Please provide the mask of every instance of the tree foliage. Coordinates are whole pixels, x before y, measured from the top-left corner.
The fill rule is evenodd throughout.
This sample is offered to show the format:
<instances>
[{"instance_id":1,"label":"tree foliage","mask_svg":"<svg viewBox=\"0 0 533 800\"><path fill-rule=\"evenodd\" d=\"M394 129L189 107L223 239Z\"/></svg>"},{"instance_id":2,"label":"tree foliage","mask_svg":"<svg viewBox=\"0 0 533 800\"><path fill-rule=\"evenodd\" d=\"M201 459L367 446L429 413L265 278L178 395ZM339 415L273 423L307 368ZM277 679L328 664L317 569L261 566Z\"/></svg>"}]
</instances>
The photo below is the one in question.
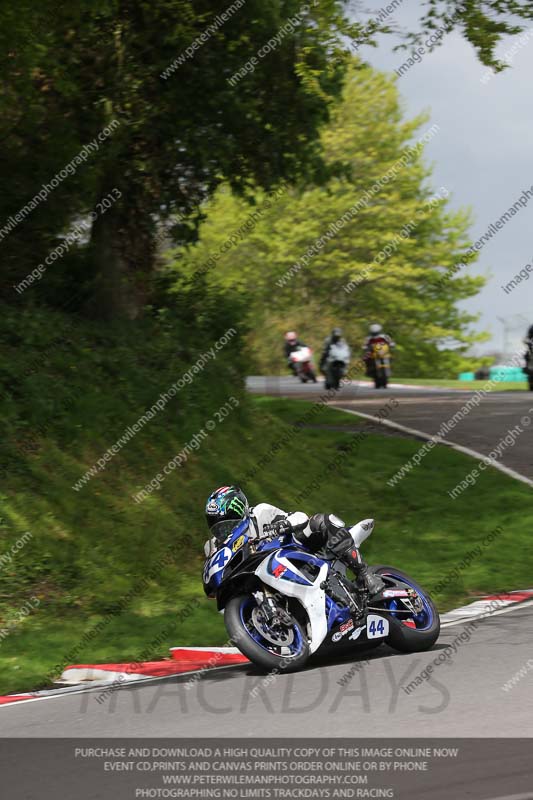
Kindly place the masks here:
<instances>
[{"instance_id":1,"label":"tree foliage","mask_svg":"<svg viewBox=\"0 0 533 800\"><path fill-rule=\"evenodd\" d=\"M4 166L9 177L0 207L2 221L15 213L83 147L116 118L121 124L82 168L62 183L3 243L8 283L12 283L38 264L77 216L91 213L100 199L117 187L122 197L93 223L91 234L92 259L83 278L92 282L93 312L110 316L119 312L133 317L146 299L155 256L154 240L160 219L177 216L186 221L173 232L184 240L194 234L202 203L223 178L238 192L246 193L251 183L268 188L283 179L316 178L322 164L318 146L318 130L328 117L331 101L340 91L345 61L343 35L360 29L344 20L340 0L318 0L303 11L299 0L248 0L223 18L230 4L227 0L105 0L64 4L46 0L36 6L24 0L14 9L4 3L1 39L5 79L0 90ZM268 54L235 87L227 81L281 29L285 31ZM69 275L69 259L54 267L69 285L64 294L79 286L80 274ZM186 50L203 35L203 39L193 51Z\"/></svg>"},{"instance_id":2,"label":"tree foliage","mask_svg":"<svg viewBox=\"0 0 533 800\"><path fill-rule=\"evenodd\" d=\"M0 0L0 55L3 79L0 83L0 165L5 176L0 204L0 234L4 285L1 296L16 303L43 301L64 309L88 308L93 315L135 317L152 298L158 234L167 227L177 243L195 239L206 202L223 181L238 195L247 196L255 186L268 191L284 181L298 185L320 184L343 166L335 158L344 150L323 137L328 153L325 161L320 150L320 134L342 89L350 43L371 43L376 29L389 30L374 19L366 24L348 22L345 0L316 0L303 7L299 0L247 0L241 5L225 0L97 0L90 3L21 0L16 5ZM428 0L421 32L409 35L408 45L435 28L457 28L474 45L482 62L502 68L494 59L494 47L502 36L517 32L533 14L532 5L511 0ZM121 124L77 171L61 183L12 230L5 230L6 223L115 119ZM53 264L43 279L19 297L12 288L40 264L79 220L91 218L90 233ZM121 195L104 214L94 212L113 189ZM254 65L233 85L230 79L255 58ZM341 263L332 268L331 280L338 281ZM256 56L268 42L275 43L263 57ZM374 211L361 215L363 230ZM292 256L281 249L279 266ZM356 114L352 122L369 130ZM356 261L350 253L350 269L356 273ZM217 22L232 8L223 25ZM294 223L300 225L297 208Z\"/></svg>"},{"instance_id":3,"label":"tree foliage","mask_svg":"<svg viewBox=\"0 0 533 800\"><path fill-rule=\"evenodd\" d=\"M438 31L458 30L475 49L479 59L484 65L494 68L497 72L505 69L507 65L495 57L495 48L504 36L517 34L524 30L524 22L533 19L533 6L529 0L520 1L516 0L426 0L425 5L427 9L421 19L421 30L407 34L407 46L415 46L427 40L428 36ZM438 35L433 39L435 48L442 43L442 36Z\"/></svg>"},{"instance_id":4,"label":"tree foliage","mask_svg":"<svg viewBox=\"0 0 533 800\"><path fill-rule=\"evenodd\" d=\"M252 341L264 369L278 365L282 331L295 327L317 344L334 324L342 324L353 343L361 343L368 323L379 319L399 342L403 369L423 375L425 370L448 373L459 363L441 350L462 352L476 337L467 331L473 317L457 309L457 302L476 293L484 282L467 274L465 266L451 280L449 271L464 260L468 245L469 213L448 210L449 190L431 185L431 173L424 160L424 139L439 135L438 126L431 126L425 117L404 121L394 80L356 64L346 82L343 99L323 133L322 142L327 163L339 160L350 165L350 176L332 177L324 187L287 188L283 194L269 197L259 191L253 208L223 188L208 207L198 244L176 254L174 268L179 275L177 286L181 288L183 279L225 289L248 299L254 330Z\"/></svg>"}]
</instances>

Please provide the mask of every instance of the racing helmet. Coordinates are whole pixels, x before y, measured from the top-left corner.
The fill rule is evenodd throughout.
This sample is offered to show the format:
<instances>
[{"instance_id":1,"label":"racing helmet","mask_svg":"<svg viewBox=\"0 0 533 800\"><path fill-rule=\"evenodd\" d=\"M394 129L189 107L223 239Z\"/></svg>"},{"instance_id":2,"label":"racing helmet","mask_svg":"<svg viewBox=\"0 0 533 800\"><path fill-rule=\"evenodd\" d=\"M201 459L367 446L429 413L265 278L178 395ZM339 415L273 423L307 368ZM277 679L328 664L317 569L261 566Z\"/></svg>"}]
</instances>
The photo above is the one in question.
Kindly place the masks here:
<instances>
[{"instance_id":1,"label":"racing helmet","mask_svg":"<svg viewBox=\"0 0 533 800\"><path fill-rule=\"evenodd\" d=\"M374 323L369 326L369 333L372 335L377 335L381 333L382 331L382 327L379 323Z\"/></svg>"},{"instance_id":2,"label":"racing helmet","mask_svg":"<svg viewBox=\"0 0 533 800\"><path fill-rule=\"evenodd\" d=\"M248 515L249 509L249 504L245 495L239 487L234 485L220 487L211 493L206 502L205 513L207 524L212 533L215 538L225 538L238 521L243 519Z\"/></svg>"},{"instance_id":3,"label":"racing helmet","mask_svg":"<svg viewBox=\"0 0 533 800\"><path fill-rule=\"evenodd\" d=\"M290 331L285 334L285 340L290 344L294 344L297 340L297 333L294 331Z\"/></svg>"},{"instance_id":4,"label":"racing helmet","mask_svg":"<svg viewBox=\"0 0 533 800\"><path fill-rule=\"evenodd\" d=\"M332 330L331 337L331 341L334 343L338 343L342 337L342 331L340 327L336 327Z\"/></svg>"}]
</instances>

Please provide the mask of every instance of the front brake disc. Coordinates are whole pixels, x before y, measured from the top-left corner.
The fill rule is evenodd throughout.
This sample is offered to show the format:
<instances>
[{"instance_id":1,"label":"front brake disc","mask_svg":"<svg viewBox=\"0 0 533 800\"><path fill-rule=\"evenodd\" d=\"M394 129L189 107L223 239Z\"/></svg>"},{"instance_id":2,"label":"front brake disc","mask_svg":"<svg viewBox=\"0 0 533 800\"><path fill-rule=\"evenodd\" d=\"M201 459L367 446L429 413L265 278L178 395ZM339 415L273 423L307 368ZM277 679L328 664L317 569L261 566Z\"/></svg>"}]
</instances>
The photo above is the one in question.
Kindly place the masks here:
<instances>
[{"instance_id":1,"label":"front brake disc","mask_svg":"<svg viewBox=\"0 0 533 800\"><path fill-rule=\"evenodd\" d=\"M264 638L272 644L280 647L284 646L288 646L292 644L294 640L294 633L293 629L280 624L275 624L274 626L268 625L262 614L260 609L256 607L253 609L251 617L255 628L261 635Z\"/></svg>"}]
</instances>

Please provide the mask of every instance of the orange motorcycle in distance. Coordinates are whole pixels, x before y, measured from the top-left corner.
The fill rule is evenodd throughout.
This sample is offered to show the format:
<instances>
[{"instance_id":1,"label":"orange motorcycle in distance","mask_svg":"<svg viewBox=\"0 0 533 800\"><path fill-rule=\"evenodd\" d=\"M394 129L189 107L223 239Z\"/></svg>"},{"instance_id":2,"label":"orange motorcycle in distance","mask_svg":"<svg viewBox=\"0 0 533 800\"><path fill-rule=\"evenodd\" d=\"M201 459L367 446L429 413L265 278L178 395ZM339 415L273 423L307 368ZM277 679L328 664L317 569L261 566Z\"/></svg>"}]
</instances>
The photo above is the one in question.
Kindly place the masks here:
<instances>
[{"instance_id":1,"label":"orange motorcycle in distance","mask_svg":"<svg viewBox=\"0 0 533 800\"><path fill-rule=\"evenodd\" d=\"M389 345L383 338L373 343L369 357L369 372L374 381L376 388L387 388L388 383L391 373L391 349Z\"/></svg>"}]
</instances>

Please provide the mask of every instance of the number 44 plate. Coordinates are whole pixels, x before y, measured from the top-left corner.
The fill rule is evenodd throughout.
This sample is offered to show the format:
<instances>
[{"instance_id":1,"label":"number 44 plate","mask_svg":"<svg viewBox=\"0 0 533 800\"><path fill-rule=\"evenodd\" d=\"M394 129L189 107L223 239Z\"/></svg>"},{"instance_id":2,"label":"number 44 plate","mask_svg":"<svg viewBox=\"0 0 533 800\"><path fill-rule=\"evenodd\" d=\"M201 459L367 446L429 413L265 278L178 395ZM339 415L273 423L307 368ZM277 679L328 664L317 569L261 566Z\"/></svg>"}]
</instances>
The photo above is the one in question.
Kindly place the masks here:
<instances>
[{"instance_id":1,"label":"number 44 plate","mask_svg":"<svg viewBox=\"0 0 533 800\"><path fill-rule=\"evenodd\" d=\"M366 631L368 639L379 638L387 636L389 632L389 624L388 620L380 616L373 614L369 614L367 618L367 627Z\"/></svg>"}]
</instances>

